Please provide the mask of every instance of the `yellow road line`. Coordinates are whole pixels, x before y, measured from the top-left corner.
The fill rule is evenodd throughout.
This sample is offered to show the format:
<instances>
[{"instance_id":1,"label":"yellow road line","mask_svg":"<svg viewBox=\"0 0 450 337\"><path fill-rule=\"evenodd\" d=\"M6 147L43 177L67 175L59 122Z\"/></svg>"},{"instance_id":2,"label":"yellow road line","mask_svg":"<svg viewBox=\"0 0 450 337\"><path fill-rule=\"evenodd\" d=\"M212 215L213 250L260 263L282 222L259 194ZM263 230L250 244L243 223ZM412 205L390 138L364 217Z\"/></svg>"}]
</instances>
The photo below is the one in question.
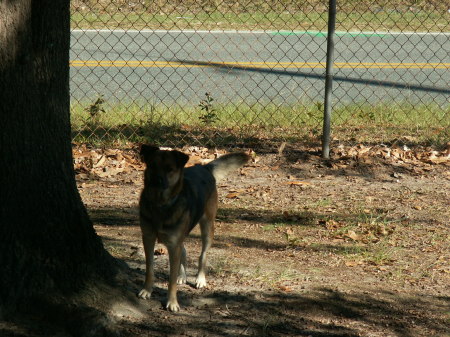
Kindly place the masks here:
<instances>
[{"instance_id":1,"label":"yellow road line","mask_svg":"<svg viewBox=\"0 0 450 337\"><path fill-rule=\"evenodd\" d=\"M133 67L156 68L170 67L175 68L186 68L213 67L238 68L289 69L294 68L298 69L303 68L308 68L312 69L319 68L325 68L325 62L209 62L157 61L142 61L130 60L132 61L118 60L113 61L103 60L99 61L93 60L71 60L69 66L76 67ZM336 62L333 66L337 68L350 69L360 68L369 69L450 69L450 63L389 63L367 62Z\"/></svg>"}]
</instances>

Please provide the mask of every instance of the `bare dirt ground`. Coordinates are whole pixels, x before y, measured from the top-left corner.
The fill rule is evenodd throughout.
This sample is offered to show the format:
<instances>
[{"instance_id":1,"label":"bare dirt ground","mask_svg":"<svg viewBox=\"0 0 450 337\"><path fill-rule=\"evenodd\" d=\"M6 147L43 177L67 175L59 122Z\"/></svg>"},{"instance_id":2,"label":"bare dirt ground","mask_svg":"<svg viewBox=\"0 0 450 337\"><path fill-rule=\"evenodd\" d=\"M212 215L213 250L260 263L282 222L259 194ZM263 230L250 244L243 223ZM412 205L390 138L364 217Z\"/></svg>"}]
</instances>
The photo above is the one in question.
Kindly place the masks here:
<instances>
[{"instance_id":1,"label":"bare dirt ground","mask_svg":"<svg viewBox=\"0 0 450 337\"><path fill-rule=\"evenodd\" d=\"M151 299L112 303L108 311L115 316L123 336L450 336L450 243L449 220L450 192L449 149L438 152L425 149L412 150L405 146L395 147L338 147L330 161L321 160L317 149L286 149L278 154L257 155L248 166L218 184L220 200L214 243L209 255L208 288L197 291L193 285L200 248L199 230L195 230L187 240L188 262L188 284L178 288L178 297L183 310L175 314L165 311L164 306L167 291L168 257L164 247L158 246L155 252L157 284ZM83 149L75 155L79 190L105 246L113 256L126 262L132 270L120 280L125 290L132 294L140 290L144 275L144 258L138 222L137 204L142 184L142 166L133 151ZM189 148L193 163L205 162L218 154L203 149Z\"/></svg>"}]
</instances>

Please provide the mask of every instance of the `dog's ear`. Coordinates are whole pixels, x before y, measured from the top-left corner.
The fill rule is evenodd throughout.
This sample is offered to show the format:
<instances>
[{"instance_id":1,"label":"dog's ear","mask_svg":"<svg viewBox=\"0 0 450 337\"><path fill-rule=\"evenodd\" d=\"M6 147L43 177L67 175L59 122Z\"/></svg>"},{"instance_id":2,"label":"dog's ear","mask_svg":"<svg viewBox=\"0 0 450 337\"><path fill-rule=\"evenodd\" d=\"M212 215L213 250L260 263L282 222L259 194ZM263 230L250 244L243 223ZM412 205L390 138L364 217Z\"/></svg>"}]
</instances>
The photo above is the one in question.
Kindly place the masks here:
<instances>
[{"instance_id":1,"label":"dog's ear","mask_svg":"<svg viewBox=\"0 0 450 337\"><path fill-rule=\"evenodd\" d=\"M189 156L184 153L177 151L172 151L173 154L175 158L177 165L177 167L181 168L185 166L185 165L188 161L189 160Z\"/></svg>"},{"instance_id":2,"label":"dog's ear","mask_svg":"<svg viewBox=\"0 0 450 337\"><path fill-rule=\"evenodd\" d=\"M145 162L147 162L159 149L158 147L149 145L143 144L140 149L140 153L141 159Z\"/></svg>"}]
</instances>

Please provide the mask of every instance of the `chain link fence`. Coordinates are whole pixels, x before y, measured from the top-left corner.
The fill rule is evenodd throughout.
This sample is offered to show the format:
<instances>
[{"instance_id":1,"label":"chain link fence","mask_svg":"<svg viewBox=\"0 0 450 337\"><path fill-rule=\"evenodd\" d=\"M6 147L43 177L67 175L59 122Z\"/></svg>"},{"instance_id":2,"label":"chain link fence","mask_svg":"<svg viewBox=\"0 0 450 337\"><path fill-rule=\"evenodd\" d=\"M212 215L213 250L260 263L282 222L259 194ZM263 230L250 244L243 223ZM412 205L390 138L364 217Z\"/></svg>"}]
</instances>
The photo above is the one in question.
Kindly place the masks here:
<instances>
[{"instance_id":1,"label":"chain link fence","mask_svg":"<svg viewBox=\"0 0 450 337\"><path fill-rule=\"evenodd\" d=\"M256 0L190 1L72 0L71 72L71 103L73 138L75 142L97 144L144 141L169 146L197 145L230 147L243 144L247 147L276 147L282 142L306 142L319 143L322 132L328 12L328 1ZM338 0L335 41L332 104L332 134L334 143L391 142L401 139L414 143L445 144L449 139L450 89L450 3L441 0L421 1L368 1Z\"/></svg>"}]
</instances>

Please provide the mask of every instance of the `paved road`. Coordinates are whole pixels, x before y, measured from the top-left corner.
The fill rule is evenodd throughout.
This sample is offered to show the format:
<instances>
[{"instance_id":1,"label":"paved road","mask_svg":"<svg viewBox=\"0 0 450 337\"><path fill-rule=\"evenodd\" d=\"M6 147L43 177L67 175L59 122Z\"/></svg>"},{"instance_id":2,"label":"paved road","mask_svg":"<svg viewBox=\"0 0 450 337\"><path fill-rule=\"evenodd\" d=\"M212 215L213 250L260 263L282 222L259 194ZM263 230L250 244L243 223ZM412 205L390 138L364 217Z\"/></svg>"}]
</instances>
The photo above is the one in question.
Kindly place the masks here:
<instances>
[{"instance_id":1,"label":"paved road","mask_svg":"<svg viewBox=\"0 0 450 337\"><path fill-rule=\"evenodd\" d=\"M91 100L100 93L109 99L172 103L172 102L197 104L208 91L218 101L252 103L257 102L294 103L300 101L323 101L326 35L316 32L285 33L281 32L205 32L183 31L88 31L74 30L72 34L71 47L71 85L72 97L79 100ZM386 34L378 33L340 34L336 38L336 63L333 99L337 102L395 100L415 102L435 101L439 104L448 104L450 92L450 34Z\"/></svg>"}]
</instances>

